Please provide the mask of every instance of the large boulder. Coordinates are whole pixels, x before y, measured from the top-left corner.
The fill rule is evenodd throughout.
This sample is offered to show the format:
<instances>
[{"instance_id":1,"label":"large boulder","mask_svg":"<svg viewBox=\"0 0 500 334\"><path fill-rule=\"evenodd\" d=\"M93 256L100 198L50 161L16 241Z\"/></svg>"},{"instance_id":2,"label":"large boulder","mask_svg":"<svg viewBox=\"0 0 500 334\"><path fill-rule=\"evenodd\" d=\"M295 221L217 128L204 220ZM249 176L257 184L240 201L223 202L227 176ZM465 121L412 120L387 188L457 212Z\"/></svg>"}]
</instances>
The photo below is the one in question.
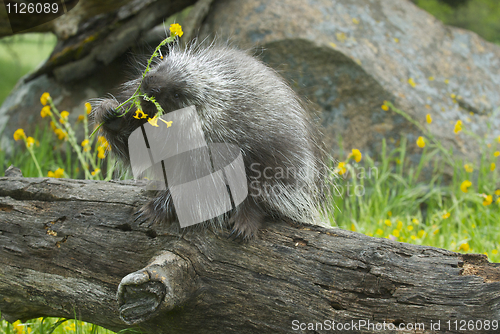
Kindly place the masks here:
<instances>
[{"instance_id":1,"label":"large boulder","mask_svg":"<svg viewBox=\"0 0 500 334\"><path fill-rule=\"evenodd\" d=\"M426 114L431 114L433 121L429 126L431 132L446 145L472 158L476 151L474 141L467 140L463 132L455 136L453 131L455 122L461 118L465 127L483 137L490 122L495 136L500 135L500 117L492 112L500 105L500 47L485 41L472 32L446 26L408 0L289 0L277 1L255 0L219 0L214 3L201 30L201 36L217 33L229 36L241 47L262 47L262 58L292 82L293 87L322 110L328 145L335 149L340 134L347 149L356 148L374 154L380 151L382 138L394 139L387 142L396 144L399 136L408 136L413 160L417 160L421 151L414 143L421 132L402 117L391 111L381 109L384 100L391 101L421 123L425 123Z\"/></svg>"}]
</instances>

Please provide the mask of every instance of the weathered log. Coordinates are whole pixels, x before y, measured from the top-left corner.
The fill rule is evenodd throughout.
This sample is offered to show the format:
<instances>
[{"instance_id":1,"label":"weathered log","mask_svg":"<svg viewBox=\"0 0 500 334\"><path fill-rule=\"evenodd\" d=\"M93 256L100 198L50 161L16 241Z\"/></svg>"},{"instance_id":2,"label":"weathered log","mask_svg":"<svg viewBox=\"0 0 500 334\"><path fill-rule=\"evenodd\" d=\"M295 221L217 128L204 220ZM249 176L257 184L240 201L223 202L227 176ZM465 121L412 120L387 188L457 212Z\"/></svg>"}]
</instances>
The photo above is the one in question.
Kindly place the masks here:
<instances>
[{"instance_id":1,"label":"weathered log","mask_svg":"<svg viewBox=\"0 0 500 334\"><path fill-rule=\"evenodd\" d=\"M330 332L328 326L353 325L352 333L371 333L385 325L383 333L396 333L394 326L421 324L425 328L396 332L403 333L459 332L461 321L474 321L475 326L483 325L483 330L466 327L467 333L484 332L487 319L491 331L500 314L500 270L482 254L465 255L431 247L418 246L365 236L354 232L286 222L271 222L259 232L258 239L246 242L228 239L229 231L195 228L182 232L173 227L155 225L148 227L134 221L134 213L149 197L135 182L110 182L39 178L6 177L0 180L0 308L3 318L12 321L42 316L73 317L76 311L78 318L116 331L133 325L148 333L311 333L310 326L314 326L317 333Z\"/></svg>"}]
</instances>

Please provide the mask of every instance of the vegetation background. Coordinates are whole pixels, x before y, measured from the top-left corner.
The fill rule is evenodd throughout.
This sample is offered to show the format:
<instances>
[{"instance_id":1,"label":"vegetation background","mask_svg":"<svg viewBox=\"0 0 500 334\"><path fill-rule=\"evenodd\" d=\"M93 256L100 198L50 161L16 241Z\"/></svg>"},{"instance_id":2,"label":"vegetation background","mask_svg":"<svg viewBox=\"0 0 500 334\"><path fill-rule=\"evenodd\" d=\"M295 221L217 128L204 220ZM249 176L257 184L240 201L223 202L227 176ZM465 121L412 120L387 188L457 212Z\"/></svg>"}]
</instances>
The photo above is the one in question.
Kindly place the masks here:
<instances>
[{"instance_id":1,"label":"vegetation background","mask_svg":"<svg viewBox=\"0 0 500 334\"><path fill-rule=\"evenodd\" d=\"M500 137L492 142L485 141L464 130L472 139L480 142L483 156L477 161L458 161L453 159L453 152L444 150L423 126L421 143L422 159L417 167L405 164L406 141L402 140L396 150L389 152L384 149L377 157L362 156L357 149L349 152L339 147L337 169L341 174L337 183L339 191L333 203L337 208L333 218L338 226L377 237L384 237L399 241L445 248L454 251L484 253L494 262L500 261L498 250L500 246L500 180L498 176ZM474 31L487 40L500 45L500 0L411 0L446 24ZM1 105L20 78L32 70L48 57L56 42L56 38L48 34L24 34L0 39L0 103ZM44 174L51 172L51 176L81 177L76 159L71 160L70 146L53 133L47 120L46 126L39 127L32 135L39 146L32 146ZM53 318L39 318L22 323L10 324L4 321L0 322L0 333L113 333L97 326L79 321ZM21 168L25 176L39 176L25 142L11 140L14 154L8 156L0 149L0 176L11 163ZM418 180L423 167L429 167L433 172L431 180L424 182ZM446 168L453 170L452 182L444 182ZM362 196L353 196L356 187L363 190ZM442 156L441 163L431 162L434 156ZM54 145L63 149L62 155L53 150ZM385 103L381 108L392 108L396 112L402 112ZM96 141L94 158L100 153ZM61 173L52 172L58 166ZM361 178L357 177L361 172L365 173ZM138 332L132 329L128 332Z\"/></svg>"}]
</instances>

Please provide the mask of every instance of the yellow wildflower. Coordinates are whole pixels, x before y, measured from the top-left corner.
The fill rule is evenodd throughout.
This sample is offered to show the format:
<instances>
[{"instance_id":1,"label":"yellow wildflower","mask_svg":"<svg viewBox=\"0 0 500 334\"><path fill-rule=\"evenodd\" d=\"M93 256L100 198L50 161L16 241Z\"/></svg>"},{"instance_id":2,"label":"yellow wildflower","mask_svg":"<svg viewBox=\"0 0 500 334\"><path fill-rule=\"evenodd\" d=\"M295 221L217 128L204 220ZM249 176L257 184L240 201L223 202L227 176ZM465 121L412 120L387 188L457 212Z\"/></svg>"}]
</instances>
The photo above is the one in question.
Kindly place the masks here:
<instances>
[{"instance_id":1,"label":"yellow wildflower","mask_svg":"<svg viewBox=\"0 0 500 334\"><path fill-rule=\"evenodd\" d=\"M416 142L417 146L419 146L421 148L425 147L426 143L425 145L425 141L423 137L421 136L419 136Z\"/></svg>"},{"instance_id":2,"label":"yellow wildflower","mask_svg":"<svg viewBox=\"0 0 500 334\"><path fill-rule=\"evenodd\" d=\"M423 238L426 234L426 233L422 228L420 231L419 229L418 236L419 238Z\"/></svg>"},{"instance_id":3,"label":"yellow wildflower","mask_svg":"<svg viewBox=\"0 0 500 334\"><path fill-rule=\"evenodd\" d=\"M69 112L67 111L63 111L62 110L61 115L60 123L64 124L66 122L69 115Z\"/></svg>"},{"instance_id":4,"label":"yellow wildflower","mask_svg":"<svg viewBox=\"0 0 500 334\"><path fill-rule=\"evenodd\" d=\"M64 174L64 169L60 168L57 169L57 170L53 172L51 171L48 172L48 177L59 178L61 178Z\"/></svg>"},{"instance_id":5,"label":"yellow wildflower","mask_svg":"<svg viewBox=\"0 0 500 334\"><path fill-rule=\"evenodd\" d=\"M156 116L152 118L148 118L148 123L152 125L152 126L159 127L157 123L158 123L158 117Z\"/></svg>"},{"instance_id":6,"label":"yellow wildflower","mask_svg":"<svg viewBox=\"0 0 500 334\"><path fill-rule=\"evenodd\" d=\"M98 158L100 159L104 159L105 157L105 148L102 146L98 146L97 148L98 154Z\"/></svg>"},{"instance_id":7,"label":"yellow wildflower","mask_svg":"<svg viewBox=\"0 0 500 334\"><path fill-rule=\"evenodd\" d=\"M346 163L344 162L339 162L338 167L337 165L337 170L339 175L343 175L347 170L345 166Z\"/></svg>"},{"instance_id":8,"label":"yellow wildflower","mask_svg":"<svg viewBox=\"0 0 500 334\"><path fill-rule=\"evenodd\" d=\"M392 225L391 221L387 219L388 220L384 220L384 224L388 226L391 226Z\"/></svg>"},{"instance_id":9,"label":"yellow wildflower","mask_svg":"<svg viewBox=\"0 0 500 334\"><path fill-rule=\"evenodd\" d=\"M97 141L100 145L101 146L105 149L107 149L109 145L109 144L106 139L105 137L101 136L99 136Z\"/></svg>"},{"instance_id":10,"label":"yellow wildflower","mask_svg":"<svg viewBox=\"0 0 500 334\"><path fill-rule=\"evenodd\" d=\"M399 230L395 229L392 231L392 235L396 237L399 237L400 235L400 234Z\"/></svg>"},{"instance_id":11,"label":"yellow wildflower","mask_svg":"<svg viewBox=\"0 0 500 334\"><path fill-rule=\"evenodd\" d=\"M388 211L387 214L390 218L392 215L392 211Z\"/></svg>"},{"instance_id":12,"label":"yellow wildflower","mask_svg":"<svg viewBox=\"0 0 500 334\"><path fill-rule=\"evenodd\" d=\"M41 113L40 113L42 118L46 118L44 117L49 116L51 115L50 106L44 106L41 111Z\"/></svg>"},{"instance_id":13,"label":"yellow wildflower","mask_svg":"<svg viewBox=\"0 0 500 334\"><path fill-rule=\"evenodd\" d=\"M352 231L356 231L356 228L353 222L351 225L351 229Z\"/></svg>"},{"instance_id":14,"label":"yellow wildflower","mask_svg":"<svg viewBox=\"0 0 500 334\"><path fill-rule=\"evenodd\" d=\"M500 189L498 189L495 191L495 195L500 196Z\"/></svg>"},{"instance_id":15,"label":"yellow wildflower","mask_svg":"<svg viewBox=\"0 0 500 334\"><path fill-rule=\"evenodd\" d=\"M388 111L389 109L389 107L388 106L384 104L384 105L381 106L381 107L384 111Z\"/></svg>"},{"instance_id":16,"label":"yellow wildflower","mask_svg":"<svg viewBox=\"0 0 500 334\"><path fill-rule=\"evenodd\" d=\"M433 235L437 235L435 234L439 233L439 229L435 229L437 230L434 230Z\"/></svg>"},{"instance_id":17,"label":"yellow wildflower","mask_svg":"<svg viewBox=\"0 0 500 334\"><path fill-rule=\"evenodd\" d=\"M50 121L50 125L53 131L54 131L54 133L57 128L54 122L52 121Z\"/></svg>"},{"instance_id":18,"label":"yellow wildflower","mask_svg":"<svg viewBox=\"0 0 500 334\"><path fill-rule=\"evenodd\" d=\"M494 154L495 157L499 157L500 155L500 151L495 151Z\"/></svg>"},{"instance_id":19,"label":"yellow wildflower","mask_svg":"<svg viewBox=\"0 0 500 334\"><path fill-rule=\"evenodd\" d=\"M60 129L55 129L54 131L56 135L57 135L59 140L64 140L62 139L66 138L67 134L64 130Z\"/></svg>"},{"instance_id":20,"label":"yellow wildflower","mask_svg":"<svg viewBox=\"0 0 500 334\"><path fill-rule=\"evenodd\" d=\"M463 181L460 187L461 190L465 193L469 192L468 191L468 189L471 185L472 187L472 182L468 181L470 180L466 180L464 181Z\"/></svg>"},{"instance_id":21,"label":"yellow wildflower","mask_svg":"<svg viewBox=\"0 0 500 334\"><path fill-rule=\"evenodd\" d=\"M168 129L170 126L171 128L173 121L166 121L160 118L158 119L160 120L166 124Z\"/></svg>"},{"instance_id":22,"label":"yellow wildflower","mask_svg":"<svg viewBox=\"0 0 500 334\"><path fill-rule=\"evenodd\" d=\"M82 141L81 146L83 147L88 145L89 144L89 140L88 139L84 139L86 140Z\"/></svg>"},{"instance_id":23,"label":"yellow wildflower","mask_svg":"<svg viewBox=\"0 0 500 334\"><path fill-rule=\"evenodd\" d=\"M90 103L88 102L86 102L85 105L86 110L86 114L90 114L92 110L92 107Z\"/></svg>"},{"instance_id":24,"label":"yellow wildflower","mask_svg":"<svg viewBox=\"0 0 500 334\"><path fill-rule=\"evenodd\" d=\"M465 252L467 252L470 248L469 244L468 243L464 243L459 246L459 250L461 250Z\"/></svg>"},{"instance_id":25,"label":"yellow wildflower","mask_svg":"<svg viewBox=\"0 0 500 334\"><path fill-rule=\"evenodd\" d=\"M15 141L22 139L24 139L26 136L23 129L21 128L19 129L18 129L14 132L13 136L14 140L17 140Z\"/></svg>"},{"instance_id":26,"label":"yellow wildflower","mask_svg":"<svg viewBox=\"0 0 500 334\"><path fill-rule=\"evenodd\" d=\"M412 235L410 237L412 240L416 240L418 238L414 235Z\"/></svg>"},{"instance_id":27,"label":"yellow wildflower","mask_svg":"<svg viewBox=\"0 0 500 334\"><path fill-rule=\"evenodd\" d=\"M357 149L352 149L352 152L348 155L350 156L348 157L353 156L355 161L359 163L362 158L362 153Z\"/></svg>"},{"instance_id":28,"label":"yellow wildflower","mask_svg":"<svg viewBox=\"0 0 500 334\"><path fill-rule=\"evenodd\" d=\"M401 230L403 226L403 222L399 220L398 222L397 220L397 229L400 230Z\"/></svg>"},{"instance_id":29,"label":"yellow wildflower","mask_svg":"<svg viewBox=\"0 0 500 334\"><path fill-rule=\"evenodd\" d=\"M477 225L473 224L471 226L473 229L477 227L475 226Z\"/></svg>"},{"instance_id":30,"label":"yellow wildflower","mask_svg":"<svg viewBox=\"0 0 500 334\"><path fill-rule=\"evenodd\" d=\"M415 228L411 225L410 225L407 227L408 231L411 231Z\"/></svg>"},{"instance_id":31,"label":"yellow wildflower","mask_svg":"<svg viewBox=\"0 0 500 334\"><path fill-rule=\"evenodd\" d=\"M352 18L352 22L355 24L359 24L359 20L355 18Z\"/></svg>"},{"instance_id":32,"label":"yellow wildflower","mask_svg":"<svg viewBox=\"0 0 500 334\"><path fill-rule=\"evenodd\" d=\"M494 171L496 168L496 164L495 163L491 163L490 167L490 171Z\"/></svg>"},{"instance_id":33,"label":"yellow wildflower","mask_svg":"<svg viewBox=\"0 0 500 334\"><path fill-rule=\"evenodd\" d=\"M485 198L482 204L485 206L489 205L493 202L493 198L492 195L487 195L483 194L481 195Z\"/></svg>"},{"instance_id":34,"label":"yellow wildflower","mask_svg":"<svg viewBox=\"0 0 500 334\"><path fill-rule=\"evenodd\" d=\"M473 168L472 165L468 164L466 164L463 166L466 171L466 172L470 173L473 172Z\"/></svg>"},{"instance_id":35,"label":"yellow wildflower","mask_svg":"<svg viewBox=\"0 0 500 334\"><path fill-rule=\"evenodd\" d=\"M84 152L88 152L90 149L91 148L89 144L89 140L88 139L84 139L86 140L82 141L81 145L84 149Z\"/></svg>"},{"instance_id":36,"label":"yellow wildflower","mask_svg":"<svg viewBox=\"0 0 500 334\"><path fill-rule=\"evenodd\" d=\"M26 145L28 148L32 147L35 142L35 139L33 137L29 136L30 137L27 137L26 141Z\"/></svg>"},{"instance_id":37,"label":"yellow wildflower","mask_svg":"<svg viewBox=\"0 0 500 334\"><path fill-rule=\"evenodd\" d=\"M454 133L457 134L461 131L462 131L462 124L463 124L461 120L458 120L455 125L454 129Z\"/></svg>"},{"instance_id":38,"label":"yellow wildflower","mask_svg":"<svg viewBox=\"0 0 500 334\"><path fill-rule=\"evenodd\" d=\"M426 120L428 124L431 124L432 122L432 118L430 114L427 114L426 116Z\"/></svg>"},{"instance_id":39,"label":"yellow wildflower","mask_svg":"<svg viewBox=\"0 0 500 334\"><path fill-rule=\"evenodd\" d=\"M446 79L444 80L445 84L449 84L449 79Z\"/></svg>"},{"instance_id":40,"label":"yellow wildflower","mask_svg":"<svg viewBox=\"0 0 500 334\"><path fill-rule=\"evenodd\" d=\"M182 37L183 33L181 25L177 24L171 24L170 26L170 30L171 34L172 36L172 34L176 36Z\"/></svg>"},{"instance_id":41,"label":"yellow wildflower","mask_svg":"<svg viewBox=\"0 0 500 334\"><path fill-rule=\"evenodd\" d=\"M451 213L447 212L442 215L442 219L446 219L450 217Z\"/></svg>"},{"instance_id":42,"label":"yellow wildflower","mask_svg":"<svg viewBox=\"0 0 500 334\"><path fill-rule=\"evenodd\" d=\"M146 118L149 116L142 111L143 110L138 109L137 108L136 113L133 117L137 119Z\"/></svg>"},{"instance_id":43,"label":"yellow wildflower","mask_svg":"<svg viewBox=\"0 0 500 334\"><path fill-rule=\"evenodd\" d=\"M92 176L94 176L101 171L98 167L96 170L95 168L95 170L91 172Z\"/></svg>"},{"instance_id":44,"label":"yellow wildflower","mask_svg":"<svg viewBox=\"0 0 500 334\"><path fill-rule=\"evenodd\" d=\"M498 143L500 143L500 136L498 136L497 139Z\"/></svg>"},{"instance_id":45,"label":"yellow wildflower","mask_svg":"<svg viewBox=\"0 0 500 334\"><path fill-rule=\"evenodd\" d=\"M436 79L432 76L431 76L429 77L428 78L429 81L433 81Z\"/></svg>"},{"instance_id":46,"label":"yellow wildflower","mask_svg":"<svg viewBox=\"0 0 500 334\"><path fill-rule=\"evenodd\" d=\"M85 117L84 115L79 115L77 121L82 121L86 118Z\"/></svg>"},{"instance_id":47,"label":"yellow wildflower","mask_svg":"<svg viewBox=\"0 0 500 334\"><path fill-rule=\"evenodd\" d=\"M415 218L413 218L412 221L413 224L418 225L419 224L419 220Z\"/></svg>"},{"instance_id":48,"label":"yellow wildflower","mask_svg":"<svg viewBox=\"0 0 500 334\"><path fill-rule=\"evenodd\" d=\"M456 94L452 94L454 93L450 94L450 96L453 100L454 99L456 98Z\"/></svg>"},{"instance_id":49,"label":"yellow wildflower","mask_svg":"<svg viewBox=\"0 0 500 334\"><path fill-rule=\"evenodd\" d=\"M498 254L498 250L497 249L493 249L492 252L493 256L494 255Z\"/></svg>"},{"instance_id":50,"label":"yellow wildflower","mask_svg":"<svg viewBox=\"0 0 500 334\"><path fill-rule=\"evenodd\" d=\"M416 84L413 78L409 78L408 81L408 82L412 87L416 87Z\"/></svg>"},{"instance_id":51,"label":"yellow wildflower","mask_svg":"<svg viewBox=\"0 0 500 334\"><path fill-rule=\"evenodd\" d=\"M378 235L382 235L383 234L383 230L379 228L379 229L376 230L375 234Z\"/></svg>"},{"instance_id":52,"label":"yellow wildflower","mask_svg":"<svg viewBox=\"0 0 500 334\"><path fill-rule=\"evenodd\" d=\"M48 92L44 92L46 93L43 93L40 99L41 104L45 106L45 104L46 106L50 97L49 93Z\"/></svg>"}]
</instances>

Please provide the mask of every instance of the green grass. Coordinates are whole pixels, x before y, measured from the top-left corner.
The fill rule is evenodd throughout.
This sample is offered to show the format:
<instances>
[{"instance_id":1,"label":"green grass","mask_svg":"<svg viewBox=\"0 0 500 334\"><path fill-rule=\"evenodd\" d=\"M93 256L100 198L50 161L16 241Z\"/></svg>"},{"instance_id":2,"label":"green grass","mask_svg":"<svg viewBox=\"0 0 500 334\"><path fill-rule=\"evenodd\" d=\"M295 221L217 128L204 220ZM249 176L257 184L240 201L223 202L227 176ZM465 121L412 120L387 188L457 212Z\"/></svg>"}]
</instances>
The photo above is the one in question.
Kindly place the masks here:
<instances>
[{"instance_id":1,"label":"green grass","mask_svg":"<svg viewBox=\"0 0 500 334\"><path fill-rule=\"evenodd\" d=\"M32 34L16 35L0 39L0 71L1 75L0 86L0 106L21 77L31 71L47 58L50 54L56 43L56 38L51 34L42 34L30 33Z\"/></svg>"}]
</instances>

